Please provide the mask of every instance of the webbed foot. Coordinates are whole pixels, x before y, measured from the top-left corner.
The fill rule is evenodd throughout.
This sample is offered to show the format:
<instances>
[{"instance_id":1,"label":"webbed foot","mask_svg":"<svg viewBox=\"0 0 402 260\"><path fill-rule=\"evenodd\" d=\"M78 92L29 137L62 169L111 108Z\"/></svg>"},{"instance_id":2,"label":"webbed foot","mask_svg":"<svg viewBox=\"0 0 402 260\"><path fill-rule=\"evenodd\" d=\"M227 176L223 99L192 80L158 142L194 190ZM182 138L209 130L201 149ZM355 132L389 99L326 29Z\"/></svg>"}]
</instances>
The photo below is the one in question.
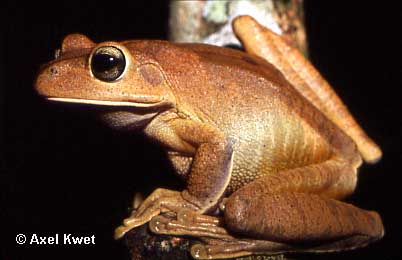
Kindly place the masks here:
<instances>
[{"instance_id":1,"label":"webbed foot","mask_svg":"<svg viewBox=\"0 0 402 260\"><path fill-rule=\"evenodd\" d=\"M163 189L157 189L143 202L141 204L137 209L133 211L130 217L125 219L122 225L115 229L115 239L118 239L122 237L130 230L134 228L142 225L150 221L154 217L162 213L172 212L172 213L176 214L182 209L197 210L198 208L193 204L189 202L182 197L180 192Z\"/></svg>"}]
</instances>

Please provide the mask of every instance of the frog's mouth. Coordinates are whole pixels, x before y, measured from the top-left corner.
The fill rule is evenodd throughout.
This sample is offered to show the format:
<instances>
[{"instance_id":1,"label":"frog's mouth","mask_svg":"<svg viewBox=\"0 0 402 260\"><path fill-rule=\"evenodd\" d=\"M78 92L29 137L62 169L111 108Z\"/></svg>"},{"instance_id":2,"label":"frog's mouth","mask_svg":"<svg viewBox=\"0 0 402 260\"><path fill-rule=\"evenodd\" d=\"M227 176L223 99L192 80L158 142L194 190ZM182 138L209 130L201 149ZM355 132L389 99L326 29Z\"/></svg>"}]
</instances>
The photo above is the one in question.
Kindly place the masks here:
<instances>
[{"instance_id":1,"label":"frog's mouth","mask_svg":"<svg viewBox=\"0 0 402 260\"><path fill-rule=\"evenodd\" d=\"M47 100L51 101L67 103L74 103L78 105L87 106L94 112L99 112L98 116L108 125L113 128L116 128L122 130L130 130L145 126L149 122L160 113L168 109L170 104L163 99L158 101L156 100L152 102L148 99L147 102L117 101L94 100L90 99L48 97Z\"/></svg>"},{"instance_id":2,"label":"frog's mouth","mask_svg":"<svg viewBox=\"0 0 402 260\"><path fill-rule=\"evenodd\" d=\"M64 98L48 97L47 100L52 101L70 103L84 104L95 105L103 106L122 107L146 108L151 108L160 107L168 104L163 99L161 100L149 102L142 102L124 101L120 101L98 100L87 99L69 98Z\"/></svg>"}]
</instances>

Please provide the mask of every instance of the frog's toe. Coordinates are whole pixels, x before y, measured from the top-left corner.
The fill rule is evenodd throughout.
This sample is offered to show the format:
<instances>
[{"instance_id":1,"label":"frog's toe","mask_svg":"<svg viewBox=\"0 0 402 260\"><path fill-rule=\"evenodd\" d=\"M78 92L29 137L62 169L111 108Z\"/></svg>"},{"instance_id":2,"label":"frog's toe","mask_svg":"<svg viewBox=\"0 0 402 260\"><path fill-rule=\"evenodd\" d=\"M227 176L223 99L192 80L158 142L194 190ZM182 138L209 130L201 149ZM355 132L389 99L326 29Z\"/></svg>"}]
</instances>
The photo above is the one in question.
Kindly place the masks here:
<instances>
[{"instance_id":1,"label":"frog's toe","mask_svg":"<svg viewBox=\"0 0 402 260\"><path fill-rule=\"evenodd\" d=\"M138 218L134 217L129 217L131 218L127 218L123 220L124 227L125 226L138 226L138 224L136 223L141 222Z\"/></svg>"},{"instance_id":2,"label":"frog's toe","mask_svg":"<svg viewBox=\"0 0 402 260\"><path fill-rule=\"evenodd\" d=\"M122 238L128 231L132 229L131 227L123 226L123 225L116 228L114 233L114 237L116 240Z\"/></svg>"},{"instance_id":3,"label":"frog's toe","mask_svg":"<svg viewBox=\"0 0 402 260\"><path fill-rule=\"evenodd\" d=\"M167 223L169 222L165 217L161 216L155 216L157 217L152 218L150 222L149 223L149 227L151 231L151 232L159 234L166 234L168 230L166 226Z\"/></svg>"},{"instance_id":4,"label":"frog's toe","mask_svg":"<svg viewBox=\"0 0 402 260\"><path fill-rule=\"evenodd\" d=\"M212 245L196 244L192 246L190 252L193 258L196 259L219 259L234 258L241 257L254 254L251 252L242 250L242 248L237 245L228 245L224 243L222 244Z\"/></svg>"},{"instance_id":5,"label":"frog's toe","mask_svg":"<svg viewBox=\"0 0 402 260\"><path fill-rule=\"evenodd\" d=\"M165 216L159 215L160 216L153 217L150 222L149 225L150 230L154 233L160 234L182 236L188 236L204 238L227 239L233 239L233 237L228 234L226 230L222 227L211 225L208 223L184 222L170 218Z\"/></svg>"},{"instance_id":6,"label":"frog's toe","mask_svg":"<svg viewBox=\"0 0 402 260\"><path fill-rule=\"evenodd\" d=\"M193 258L196 259L209 259L211 258L209 254L208 255L208 250L205 245L200 244L196 244L191 247L191 251L190 252Z\"/></svg>"},{"instance_id":7,"label":"frog's toe","mask_svg":"<svg viewBox=\"0 0 402 260\"><path fill-rule=\"evenodd\" d=\"M135 211L130 217L123 220L123 225L120 226L115 229L114 239L119 239L123 237L126 233L132 229L147 223L152 217L160 213L157 212L152 214L151 214L139 217L136 217Z\"/></svg>"}]
</instances>

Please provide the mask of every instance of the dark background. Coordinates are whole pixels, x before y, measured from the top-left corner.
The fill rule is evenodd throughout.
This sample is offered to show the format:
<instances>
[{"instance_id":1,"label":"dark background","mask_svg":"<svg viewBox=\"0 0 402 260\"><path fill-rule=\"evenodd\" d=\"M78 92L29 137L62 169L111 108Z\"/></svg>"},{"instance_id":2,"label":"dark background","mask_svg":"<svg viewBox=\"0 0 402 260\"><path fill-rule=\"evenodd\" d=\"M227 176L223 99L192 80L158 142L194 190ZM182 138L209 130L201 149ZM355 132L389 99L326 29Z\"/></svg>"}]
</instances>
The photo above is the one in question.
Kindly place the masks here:
<instances>
[{"instance_id":1,"label":"dark background","mask_svg":"<svg viewBox=\"0 0 402 260\"><path fill-rule=\"evenodd\" d=\"M128 253L123 243L112 239L113 230L127 214L136 186L149 191L156 187L170 185L181 187L165 160L162 151L136 133L116 133L81 111L68 107L47 104L34 94L32 86L39 65L52 59L54 50L59 47L63 37L69 33L80 32L87 35L96 42L107 40L120 40L134 38L166 38L167 31L168 5L163 1L132 1L128 4L118 1L110 1L105 4L94 1L55 1L44 4L27 4L19 1L3 3L1 9L3 20L1 34L1 68L0 153L1 235L4 239L0 247L0 259L128 259ZM311 60L331 83L366 131L383 148L384 158L378 165L362 167L357 192L348 200L363 208L376 210L382 215L386 230L384 239L366 248L350 252L332 255L301 257L305 259L402 259L401 171L398 164L402 162L401 151L401 122L402 102L400 93L402 68L401 59L402 38L400 29L402 9L389 3L381 5L376 1L306 1L305 12ZM15 237L18 233L45 235L68 233L76 235L96 235L96 246L20 246L15 244Z\"/></svg>"}]
</instances>

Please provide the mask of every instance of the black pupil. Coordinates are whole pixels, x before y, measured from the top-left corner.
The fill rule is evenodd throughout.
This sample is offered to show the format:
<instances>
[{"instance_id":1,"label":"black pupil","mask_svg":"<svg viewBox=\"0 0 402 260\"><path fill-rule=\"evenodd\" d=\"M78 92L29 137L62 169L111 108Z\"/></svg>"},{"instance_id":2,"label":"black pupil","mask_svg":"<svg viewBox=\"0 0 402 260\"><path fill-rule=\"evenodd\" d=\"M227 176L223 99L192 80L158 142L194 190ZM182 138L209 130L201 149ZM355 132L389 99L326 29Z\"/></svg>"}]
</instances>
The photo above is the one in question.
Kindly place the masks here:
<instances>
[{"instance_id":1,"label":"black pupil","mask_svg":"<svg viewBox=\"0 0 402 260\"><path fill-rule=\"evenodd\" d=\"M115 80L123 73L125 66L125 59L123 53L119 49L109 46L105 46L107 47L102 47L95 51L92 57L91 63L91 67L93 75L97 78L104 81L111 81Z\"/></svg>"}]
</instances>

